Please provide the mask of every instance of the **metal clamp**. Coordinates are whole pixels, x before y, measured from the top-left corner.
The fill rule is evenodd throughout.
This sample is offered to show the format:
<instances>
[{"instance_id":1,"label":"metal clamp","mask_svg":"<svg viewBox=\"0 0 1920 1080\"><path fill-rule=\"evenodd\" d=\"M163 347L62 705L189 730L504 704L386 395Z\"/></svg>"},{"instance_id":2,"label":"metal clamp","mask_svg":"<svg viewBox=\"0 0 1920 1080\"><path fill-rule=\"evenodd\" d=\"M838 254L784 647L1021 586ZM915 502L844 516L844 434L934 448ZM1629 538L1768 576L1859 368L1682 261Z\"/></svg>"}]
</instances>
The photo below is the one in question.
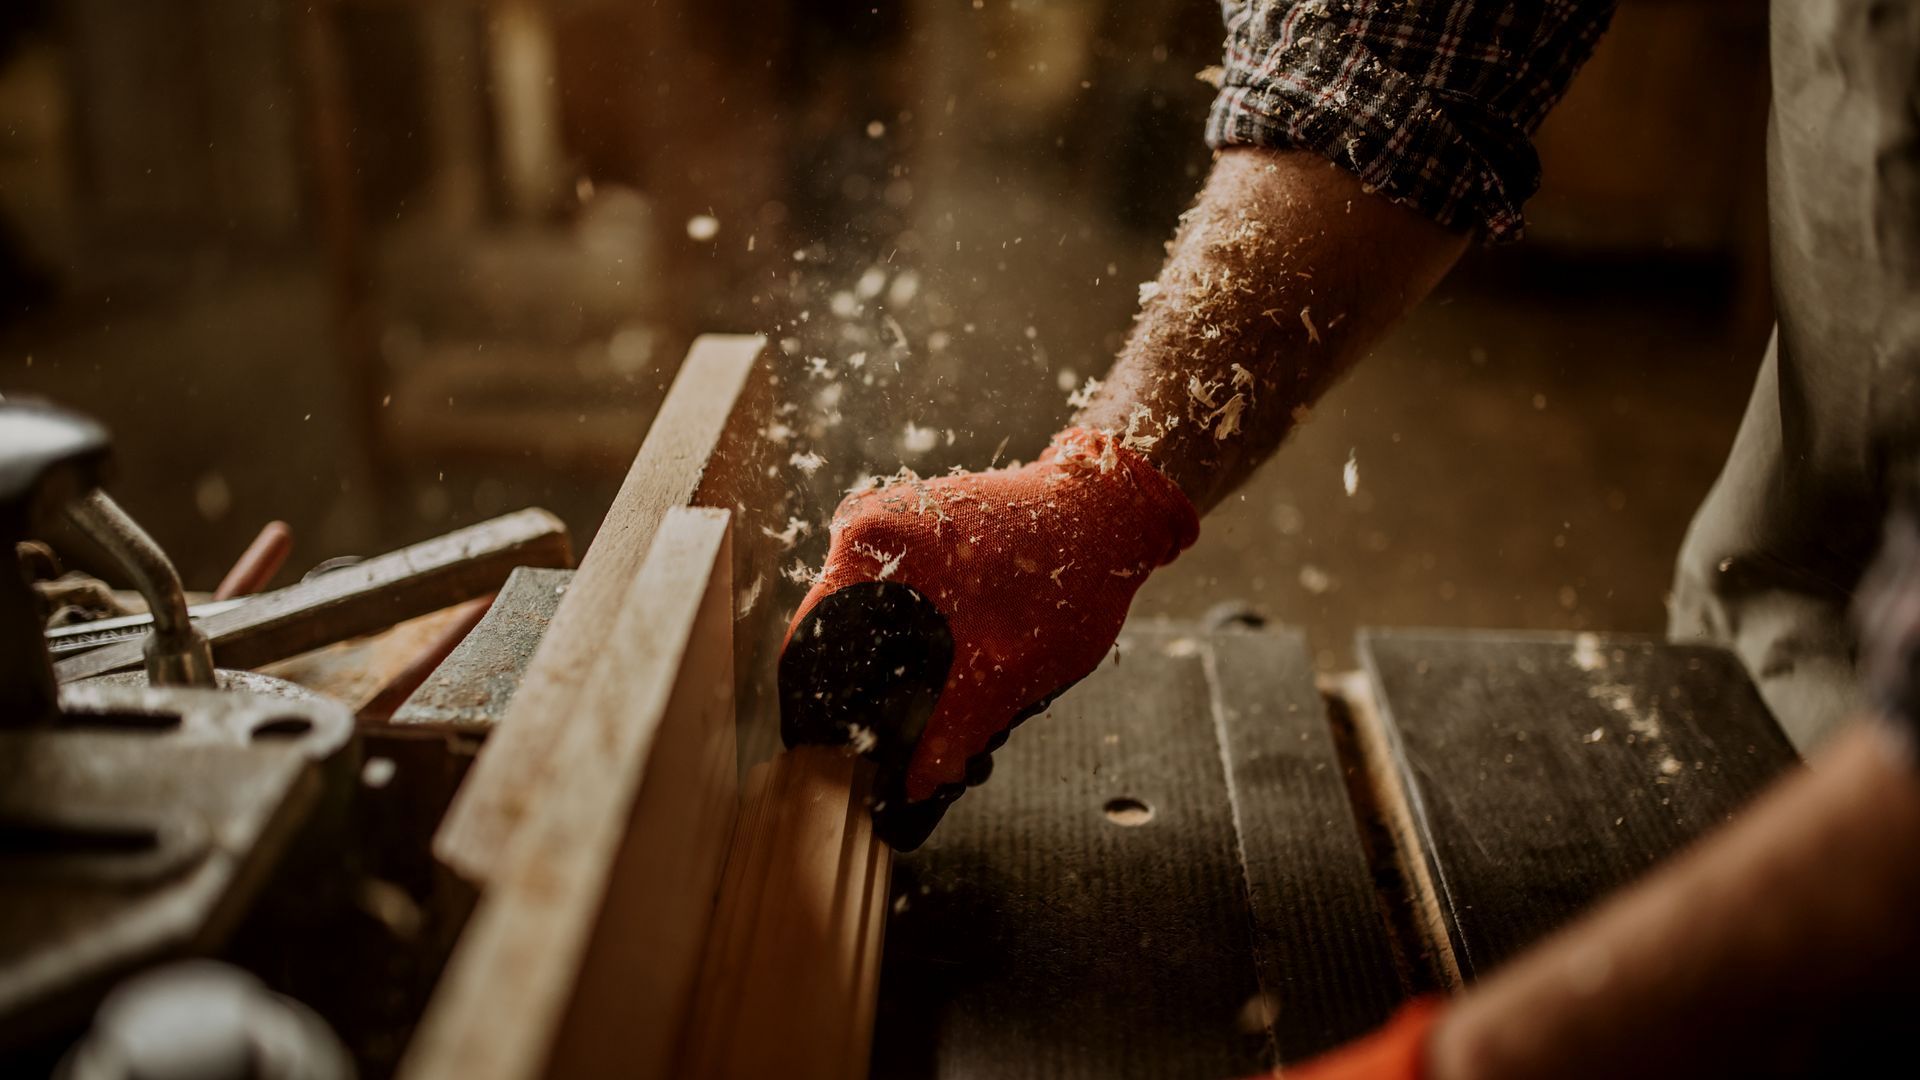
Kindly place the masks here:
<instances>
[{"instance_id":1,"label":"metal clamp","mask_svg":"<svg viewBox=\"0 0 1920 1080\"><path fill-rule=\"evenodd\" d=\"M102 490L96 489L69 504L66 515L127 572L147 602L152 616L152 629L143 648L145 667L150 686L215 687L215 669L209 640L191 621L179 575L157 542Z\"/></svg>"}]
</instances>

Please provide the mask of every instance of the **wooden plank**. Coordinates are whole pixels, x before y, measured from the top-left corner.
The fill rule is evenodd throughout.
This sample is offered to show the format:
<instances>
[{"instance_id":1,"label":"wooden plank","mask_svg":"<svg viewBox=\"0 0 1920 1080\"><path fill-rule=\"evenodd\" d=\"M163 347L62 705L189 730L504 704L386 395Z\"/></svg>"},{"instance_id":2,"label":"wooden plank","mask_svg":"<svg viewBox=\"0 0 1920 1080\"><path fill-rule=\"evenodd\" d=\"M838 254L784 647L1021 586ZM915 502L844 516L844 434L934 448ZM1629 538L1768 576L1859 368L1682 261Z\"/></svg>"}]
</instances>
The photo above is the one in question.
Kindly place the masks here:
<instances>
[{"instance_id":1,"label":"wooden plank","mask_svg":"<svg viewBox=\"0 0 1920 1080\"><path fill-rule=\"evenodd\" d=\"M732 661L733 604L727 515L719 510L668 509L639 572L613 594L613 618L598 629L594 663L580 678L550 764L563 782L549 786L510 836L402 1065L402 1075L417 1080L600 1075L668 1077L709 922L736 805Z\"/></svg>"},{"instance_id":2,"label":"wooden plank","mask_svg":"<svg viewBox=\"0 0 1920 1080\"><path fill-rule=\"evenodd\" d=\"M751 941L752 911L764 895L764 884L769 846L759 840L766 826L761 819L768 814L766 793L773 773L769 763L761 763L749 771L743 783L744 794L703 956L701 973L688 1026L683 1058L696 1052L694 1045L715 1037L713 1029L722 1019L706 1004L737 992L738 973L746 969L745 957Z\"/></svg>"},{"instance_id":3,"label":"wooden plank","mask_svg":"<svg viewBox=\"0 0 1920 1080\"><path fill-rule=\"evenodd\" d=\"M856 1080L867 1075L892 851L873 835L862 776L866 767L840 748L807 747L779 755L748 774L749 799L736 830L677 1075L746 1080L776 1075L792 1080Z\"/></svg>"},{"instance_id":4,"label":"wooden plank","mask_svg":"<svg viewBox=\"0 0 1920 1080\"><path fill-rule=\"evenodd\" d=\"M261 667L261 673L288 680L343 702L357 716L371 704L395 678L463 618L474 600L396 624L384 631L338 643Z\"/></svg>"},{"instance_id":5,"label":"wooden plank","mask_svg":"<svg viewBox=\"0 0 1920 1080\"><path fill-rule=\"evenodd\" d=\"M1797 759L1734 656L1721 650L1638 638L1574 634L1502 634L1420 631L1363 631L1359 651L1377 698L1392 761L1406 790L1409 813L1462 976L1471 982L1727 818Z\"/></svg>"},{"instance_id":6,"label":"wooden plank","mask_svg":"<svg viewBox=\"0 0 1920 1080\"><path fill-rule=\"evenodd\" d=\"M1246 879L1255 967L1273 1037L1275 1064L1301 1061L1379 1026L1406 997L1406 985L1348 792L1348 785L1300 632L1278 631L1171 639L1167 647L1204 649Z\"/></svg>"},{"instance_id":7,"label":"wooden plank","mask_svg":"<svg viewBox=\"0 0 1920 1080\"><path fill-rule=\"evenodd\" d=\"M761 337L708 335L699 339L691 349L553 620L505 717L475 762L435 840L435 855L459 875L479 885L487 882L511 835L534 807L561 731L580 719L576 706L585 677L603 651L625 590L669 508L689 504L731 509L764 505L750 494L764 478L764 459L771 444L763 434L772 393L761 357L766 341ZM759 529L744 519L736 524L737 558L763 570L766 563L752 556ZM742 587L757 596L750 579Z\"/></svg>"},{"instance_id":8,"label":"wooden plank","mask_svg":"<svg viewBox=\"0 0 1920 1080\"><path fill-rule=\"evenodd\" d=\"M1268 1064L1242 874L1203 650L1129 632L1111 662L1062 697L1049 714L1027 722L998 754L994 779L960 799L924 848L896 858L873 1070L884 1077L1131 1077L1247 1075Z\"/></svg>"}]
</instances>

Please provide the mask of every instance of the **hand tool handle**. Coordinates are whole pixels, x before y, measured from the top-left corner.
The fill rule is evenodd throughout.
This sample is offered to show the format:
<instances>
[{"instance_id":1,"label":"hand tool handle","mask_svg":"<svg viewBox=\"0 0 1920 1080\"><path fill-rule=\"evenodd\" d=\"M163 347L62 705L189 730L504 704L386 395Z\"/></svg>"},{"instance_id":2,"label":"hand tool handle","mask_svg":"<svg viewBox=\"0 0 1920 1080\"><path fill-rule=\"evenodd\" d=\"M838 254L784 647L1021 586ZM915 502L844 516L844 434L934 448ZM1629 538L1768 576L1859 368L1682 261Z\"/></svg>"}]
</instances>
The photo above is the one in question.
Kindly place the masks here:
<instances>
[{"instance_id":1,"label":"hand tool handle","mask_svg":"<svg viewBox=\"0 0 1920 1080\"><path fill-rule=\"evenodd\" d=\"M274 520L268 522L219 583L213 597L216 602L259 593L283 566L292 551L293 532L285 521Z\"/></svg>"}]
</instances>

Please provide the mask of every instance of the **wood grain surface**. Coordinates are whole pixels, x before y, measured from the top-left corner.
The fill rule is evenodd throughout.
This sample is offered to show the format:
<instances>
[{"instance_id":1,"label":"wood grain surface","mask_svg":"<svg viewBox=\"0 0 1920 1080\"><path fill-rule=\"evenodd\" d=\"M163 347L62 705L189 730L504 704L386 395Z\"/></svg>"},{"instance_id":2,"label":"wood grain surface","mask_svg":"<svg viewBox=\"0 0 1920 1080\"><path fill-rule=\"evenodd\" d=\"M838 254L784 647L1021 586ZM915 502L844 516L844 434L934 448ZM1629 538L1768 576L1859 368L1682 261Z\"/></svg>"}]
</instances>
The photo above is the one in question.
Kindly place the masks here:
<instances>
[{"instance_id":1,"label":"wood grain surface","mask_svg":"<svg viewBox=\"0 0 1920 1080\"><path fill-rule=\"evenodd\" d=\"M604 651L627 589L668 509L692 502L732 510L739 499L725 484L708 484L710 468L730 476L744 471L755 444L767 443L757 428L763 418L744 406L755 399L752 377L766 342L760 337L711 335L700 338L689 352L624 481L536 651L525 678L461 788L435 841L435 856L462 877L480 886L491 878L494 863L538 798L562 729L577 719L576 707L585 677Z\"/></svg>"},{"instance_id":2,"label":"wood grain surface","mask_svg":"<svg viewBox=\"0 0 1920 1080\"><path fill-rule=\"evenodd\" d=\"M893 852L874 836L866 802L865 766L841 747L800 747L756 766L748 775L739 825L735 832L681 1052L678 1075L723 1080L859 1080L867 1074Z\"/></svg>"}]
</instances>

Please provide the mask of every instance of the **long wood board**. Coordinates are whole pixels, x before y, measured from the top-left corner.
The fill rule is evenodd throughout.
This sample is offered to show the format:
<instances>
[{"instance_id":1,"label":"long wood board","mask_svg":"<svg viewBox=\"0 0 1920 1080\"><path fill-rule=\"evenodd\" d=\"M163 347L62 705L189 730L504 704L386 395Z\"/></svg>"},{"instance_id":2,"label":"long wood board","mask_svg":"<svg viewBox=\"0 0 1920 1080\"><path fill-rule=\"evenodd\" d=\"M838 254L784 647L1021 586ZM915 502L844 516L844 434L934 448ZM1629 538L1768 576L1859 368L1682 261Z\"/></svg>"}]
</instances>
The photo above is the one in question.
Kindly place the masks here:
<instances>
[{"instance_id":1,"label":"long wood board","mask_svg":"<svg viewBox=\"0 0 1920 1080\"><path fill-rule=\"evenodd\" d=\"M631 580L669 509L686 504L745 510L760 502L750 494L766 479L763 461L771 444L764 434L772 393L762 357L767 343L761 337L708 335L694 342L628 474L539 645L524 680L470 772L435 839L435 856L465 879L484 886L514 832L548 788L553 752L565 727L580 722L579 699L587 675L602 654ZM752 521L735 524L740 562L760 573L766 560L750 558L759 530Z\"/></svg>"},{"instance_id":2,"label":"long wood board","mask_svg":"<svg viewBox=\"0 0 1920 1080\"><path fill-rule=\"evenodd\" d=\"M733 596L725 511L670 509L638 573L614 594L614 619L602 629L592 665L579 678L567 724L552 751L552 767L568 781L547 786L492 865L494 872L434 994L401 1070L411 1080L478 1080L554 1076L670 1077L736 809L732 650Z\"/></svg>"}]
</instances>

